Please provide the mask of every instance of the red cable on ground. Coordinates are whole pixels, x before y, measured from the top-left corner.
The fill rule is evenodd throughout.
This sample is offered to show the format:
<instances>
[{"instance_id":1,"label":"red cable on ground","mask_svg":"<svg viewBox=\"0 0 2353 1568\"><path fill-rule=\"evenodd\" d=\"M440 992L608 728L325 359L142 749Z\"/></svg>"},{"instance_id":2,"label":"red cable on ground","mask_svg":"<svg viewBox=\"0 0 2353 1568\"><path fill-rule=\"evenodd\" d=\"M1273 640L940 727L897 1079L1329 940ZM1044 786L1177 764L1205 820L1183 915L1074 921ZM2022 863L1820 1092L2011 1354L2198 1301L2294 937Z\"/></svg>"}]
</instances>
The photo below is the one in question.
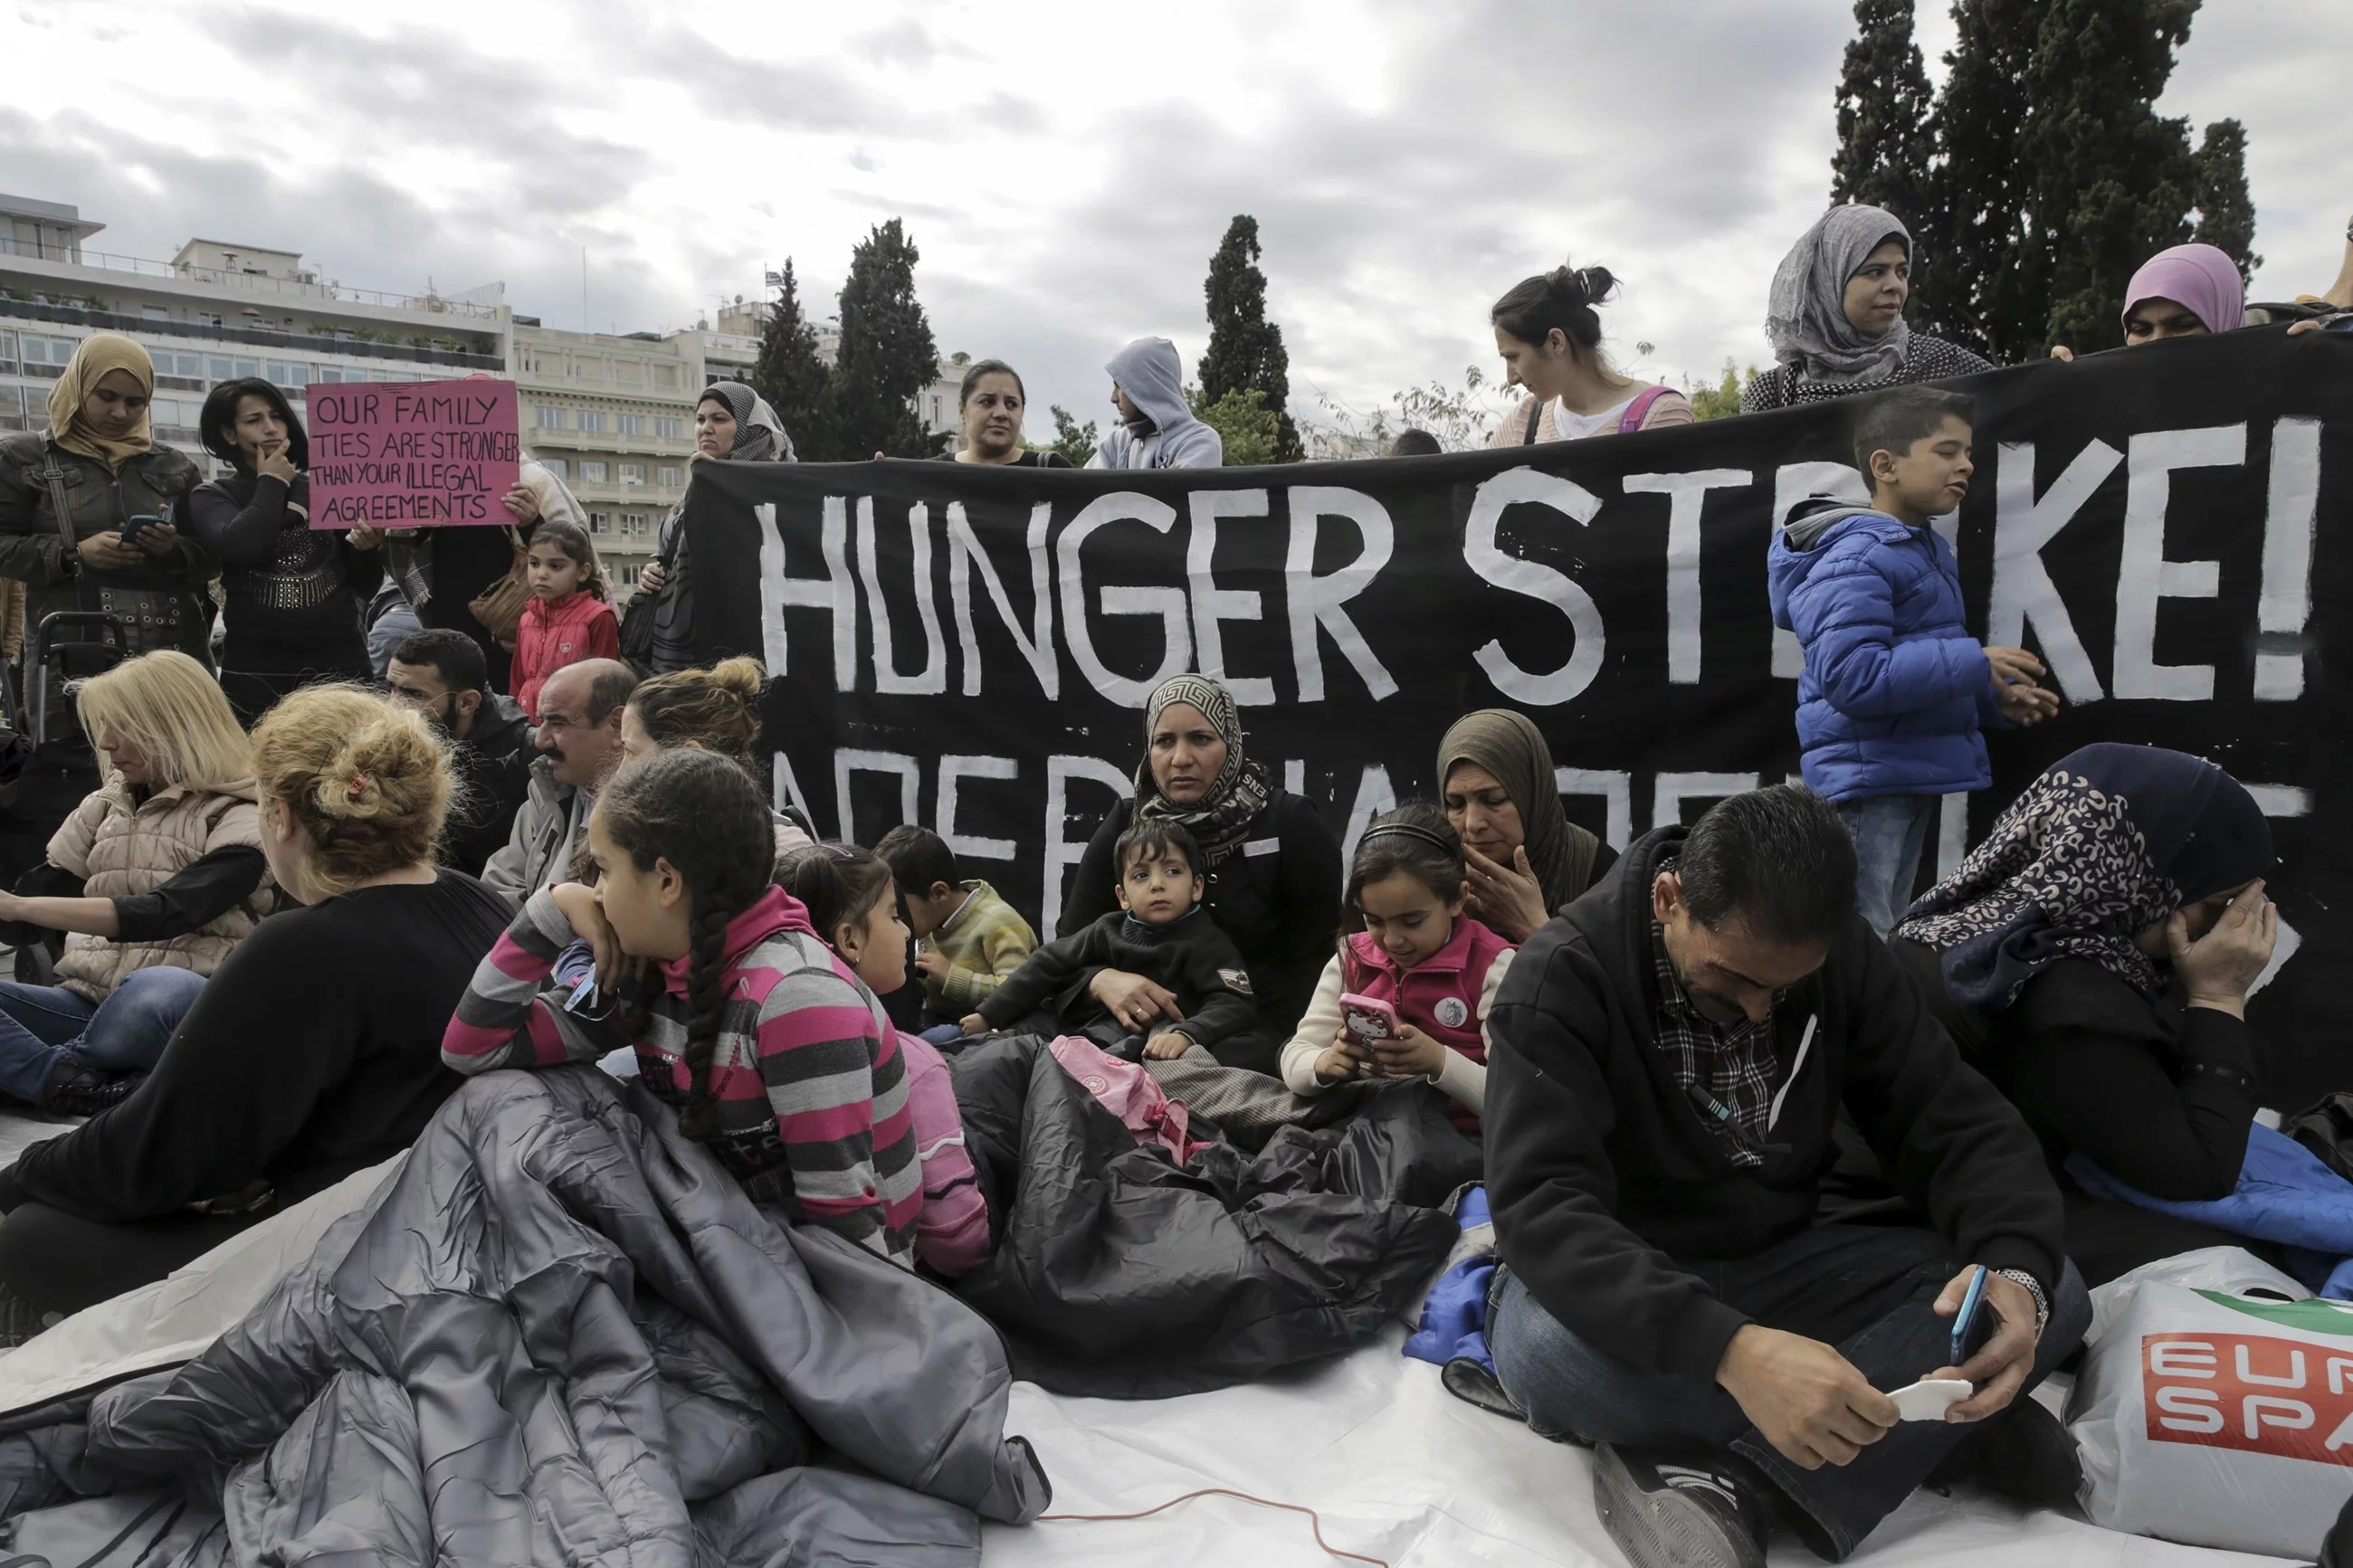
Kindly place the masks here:
<instances>
[{"instance_id":1,"label":"red cable on ground","mask_svg":"<svg viewBox=\"0 0 2353 1568\"><path fill-rule=\"evenodd\" d=\"M1265 1507L1304 1514L1308 1517L1317 1547L1335 1558L1374 1565L1374 1568L1391 1568L1386 1560L1344 1551L1331 1545L1322 1535L1319 1515L1314 1510L1303 1506L1276 1501L1224 1488L1211 1488L1192 1491L1140 1512L1094 1515L1055 1514L1039 1516L1035 1522L1113 1522L1143 1520L1194 1500L1214 1496L1225 1496Z\"/></svg>"}]
</instances>

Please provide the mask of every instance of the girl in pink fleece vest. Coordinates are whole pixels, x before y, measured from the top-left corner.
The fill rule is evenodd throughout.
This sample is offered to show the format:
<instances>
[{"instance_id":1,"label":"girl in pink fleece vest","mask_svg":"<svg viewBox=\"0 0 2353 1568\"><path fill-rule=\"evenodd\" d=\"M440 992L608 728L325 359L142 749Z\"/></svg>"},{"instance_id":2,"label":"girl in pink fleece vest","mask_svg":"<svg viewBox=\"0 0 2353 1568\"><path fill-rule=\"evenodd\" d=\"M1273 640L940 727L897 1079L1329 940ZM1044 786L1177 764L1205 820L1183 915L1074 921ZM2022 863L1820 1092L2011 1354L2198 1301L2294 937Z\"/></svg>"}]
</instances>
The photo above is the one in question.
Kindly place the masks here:
<instances>
[{"instance_id":1,"label":"girl in pink fleece vest","mask_svg":"<svg viewBox=\"0 0 2353 1568\"><path fill-rule=\"evenodd\" d=\"M1362 916L1366 930L1345 936L1282 1060L1282 1077L1293 1091L1309 1096L1355 1078L1424 1079L1449 1095L1457 1124L1475 1133L1483 1106L1486 1049L1482 1026L1515 949L1464 910L1464 858L1459 835L1434 803L1409 802L1370 825L1358 842L1347 883L1347 905ZM1397 1037L1368 1047L1352 1037L1343 1025L1340 998L1345 993L1388 1003L1397 1014Z\"/></svg>"},{"instance_id":2,"label":"girl in pink fleece vest","mask_svg":"<svg viewBox=\"0 0 2353 1568\"><path fill-rule=\"evenodd\" d=\"M518 627L510 677L515 698L533 724L539 723L538 698L548 678L561 668L592 659L618 658L618 624L592 542L581 527L559 519L543 519L533 535L525 563L531 592Z\"/></svg>"}]
</instances>

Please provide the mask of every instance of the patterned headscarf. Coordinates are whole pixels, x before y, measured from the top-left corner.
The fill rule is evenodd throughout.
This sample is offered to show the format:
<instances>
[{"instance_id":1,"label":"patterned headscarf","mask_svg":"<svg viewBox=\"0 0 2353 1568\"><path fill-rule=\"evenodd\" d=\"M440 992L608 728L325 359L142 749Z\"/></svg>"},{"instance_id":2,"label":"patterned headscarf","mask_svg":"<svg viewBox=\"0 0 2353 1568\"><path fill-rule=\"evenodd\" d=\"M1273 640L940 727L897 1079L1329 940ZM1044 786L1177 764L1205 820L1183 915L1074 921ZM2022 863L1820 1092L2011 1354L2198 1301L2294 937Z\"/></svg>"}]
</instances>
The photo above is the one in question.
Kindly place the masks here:
<instances>
[{"instance_id":1,"label":"patterned headscarf","mask_svg":"<svg viewBox=\"0 0 2353 1568\"><path fill-rule=\"evenodd\" d=\"M1250 825L1272 800L1277 789L1263 770L1247 759L1238 710L1230 692L1220 683L1205 676L1190 674L1171 678L1154 691L1145 707L1146 753L1136 773L1132 821L1139 823L1147 819L1180 824L1196 838L1212 869L1238 850L1248 837ZM1160 717L1171 705L1189 705L1198 710L1227 747L1226 761L1201 800L1187 806L1163 796L1151 771L1151 741Z\"/></svg>"},{"instance_id":2,"label":"patterned headscarf","mask_svg":"<svg viewBox=\"0 0 2353 1568\"><path fill-rule=\"evenodd\" d=\"M733 447L723 456L727 460L793 462L797 460L793 444L772 406L745 384L723 380L707 386L698 402L716 399L728 408L737 426Z\"/></svg>"},{"instance_id":3,"label":"patterned headscarf","mask_svg":"<svg viewBox=\"0 0 2353 1568\"><path fill-rule=\"evenodd\" d=\"M2137 933L2186 906L2268 874L2275 863L2269 826L2250 793L2218 766L2192 755L2150 747L2101 743L2065 757L2028 787L1956 874L1915 903L1894 933L1940 952L1947 989L1956 1003L1989 1017L2009 1007L2025 983L2054 962L2076 957L2095 963L2154 1000L2165 988L2156 964L2133 943Z\"/></svg>"},{"instance_id":4,"label":"patterned headscarf","mask_svg":"<svg viewBox=\"0 0 2353 1568\"><path fill-rule=\"evenodd\" d=\"M116 333L97 332L81 341L49 395L48 407L52 442L65 450L95 458L115 470L131 458L151 450L151 427L147 415L142 413L131 434L121 437L103 437L87 424L83 408L91 390L106 374L118 370L129 373L151 397L155 384L153 363L146 350L134 341Z\"/></svg>"},{"instance_id":5,"label":"patterned headscarf","mask_svg":"<svg viewBox=\"0 0 2353 1568\"><path fill-rule=\"evenodd\" d=\"M1568 822L1561 805L1552 756L1539 728L1525 715L1512 710L1493 709L1473 712L1457 721L1445 734L1439 748L1437 781L1442 795L1449 773L1458 763L1466 762L1493 775L1519 811L1529 865L1542 888L1546 909L1557 911L1589 888L1599 840L1587 829Z\"/></svg>"},{"instance_id":6,"label":"patterned headscarf","mask_svg":"<svg viewBox=\"0 0 2353 1568\"><path fill-rule=\"evenodd\" d=\"M1901 241L1908 258L1915 253L1911 237L1900 220L1879 207L1849 204L1830 209L1783 258L1771 282L1766 329L1778 363L1797 365L1801 379L1829 382L1890 379L1901 374L1909 353L1909 327L1900 316L1892 330L1875 338L1858 331L1845 313L1844 289L1873 251L1889 239Z\"/></svg>"}]
</instances>

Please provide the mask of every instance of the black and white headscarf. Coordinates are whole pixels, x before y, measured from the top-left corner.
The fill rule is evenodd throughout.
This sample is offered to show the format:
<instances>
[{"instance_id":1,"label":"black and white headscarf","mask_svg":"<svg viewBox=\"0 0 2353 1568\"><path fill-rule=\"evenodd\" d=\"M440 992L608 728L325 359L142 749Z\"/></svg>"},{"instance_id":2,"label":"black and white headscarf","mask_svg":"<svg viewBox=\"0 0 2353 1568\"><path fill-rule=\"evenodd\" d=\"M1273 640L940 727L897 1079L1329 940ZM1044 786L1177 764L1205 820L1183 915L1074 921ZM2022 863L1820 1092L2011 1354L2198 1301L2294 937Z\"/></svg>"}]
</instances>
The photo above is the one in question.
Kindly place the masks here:
<instances>
[{"instance_id":1,"label":"black and white headscarf","mask_svg":"<svg viewBox=\"0 0 2353 1568\"><path fill-rule=\"evenodd\" d=\"M1169 821L1184 826L1199 844L1211 869L1242 847L1251 825L1274 797L1277 788L1264 770L1246 758L1237 704L1224 685L1206 676L1187 674L1170 679L1155 690L1145 707L1146 752L1136 773L1133 821ZM1196 708L1228 747L1225 763L1200 801L1187 806L1163 796L1152 773L1151 742L1159 718L1169 707L1181 704Z\"/></svg>"}]
</instances>

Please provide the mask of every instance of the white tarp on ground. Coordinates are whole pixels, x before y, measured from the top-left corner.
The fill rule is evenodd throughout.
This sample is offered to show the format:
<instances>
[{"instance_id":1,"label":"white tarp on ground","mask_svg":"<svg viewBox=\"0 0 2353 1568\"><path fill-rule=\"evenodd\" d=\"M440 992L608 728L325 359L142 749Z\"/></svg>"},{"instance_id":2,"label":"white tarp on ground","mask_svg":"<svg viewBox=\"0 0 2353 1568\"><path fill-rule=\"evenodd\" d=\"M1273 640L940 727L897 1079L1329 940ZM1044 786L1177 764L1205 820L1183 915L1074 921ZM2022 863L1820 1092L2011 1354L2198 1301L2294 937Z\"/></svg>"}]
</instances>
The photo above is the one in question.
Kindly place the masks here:
<instances>
[{"instance_id":1,"label":"white tarp on ground","mask_svg":"<svg viewBox=\"0 0 2353 1568\"><path fill-rule=\"evenodd\" d=\"M1499 1568L1623 1568L1592 1508L1588 1456L1456 1399L1442 1389L1436 1367L1400 1356L1401 1331L1392 1330L1380 1343L1314 1372L1211 1394L1143 1404L1054 1397L1027 1384L1017 1386L1008 1428L1034 1442L1056 1489L1050 1514L1137 1512L1200 1488L1223 1487L1317 1510L1331 1545L1408 1568L1478 1564ZM2183 1547L2102 1531L2070 1514L2028 1513L1974 1492L1945 1498L1923 1491L1879 1529L1853 1562L1894 1568L2279 1568L2282 1560ZM1315 1547L1307 1518L1225 1498L1205 1498L1143 1521L985 1527L987 1568L1075 1568L1115 1562L1126 1568L1198 1568L1206 1562L1246 1562L1257 1568L1334 1568L1338 1562ZM1771 1553L1775 1565L1817 1563L1804 1548L1786 1539Z\"/></svg>"}]
</instances>

